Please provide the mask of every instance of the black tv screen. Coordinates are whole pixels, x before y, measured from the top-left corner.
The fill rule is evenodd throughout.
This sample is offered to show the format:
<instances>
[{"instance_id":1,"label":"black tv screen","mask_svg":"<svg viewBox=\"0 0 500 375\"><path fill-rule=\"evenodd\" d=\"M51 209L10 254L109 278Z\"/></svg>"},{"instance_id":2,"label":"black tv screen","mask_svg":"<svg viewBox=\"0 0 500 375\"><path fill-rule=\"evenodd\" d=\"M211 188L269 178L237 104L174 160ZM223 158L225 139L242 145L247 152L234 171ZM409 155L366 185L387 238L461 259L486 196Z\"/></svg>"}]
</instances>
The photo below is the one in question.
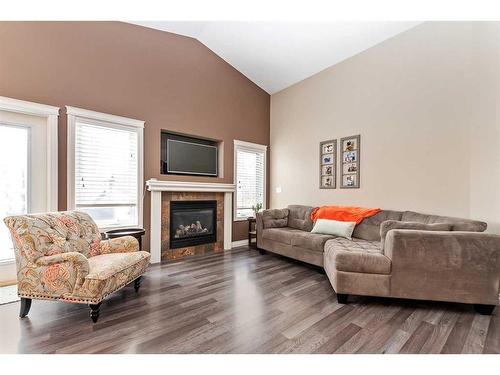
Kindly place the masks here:
<instances>
[{"instance_id":1,"label":"black tv screen","mask_svg":"<svg viewBox=\"0 0 500 375\"><path fill-rule=\"evenodd\" d=\"M213 145L185 141L172 139L167 139L166 146L166 172L170 174L185 174L198 175L217 176L217 147Z\"/></svg>"}]
</instances>

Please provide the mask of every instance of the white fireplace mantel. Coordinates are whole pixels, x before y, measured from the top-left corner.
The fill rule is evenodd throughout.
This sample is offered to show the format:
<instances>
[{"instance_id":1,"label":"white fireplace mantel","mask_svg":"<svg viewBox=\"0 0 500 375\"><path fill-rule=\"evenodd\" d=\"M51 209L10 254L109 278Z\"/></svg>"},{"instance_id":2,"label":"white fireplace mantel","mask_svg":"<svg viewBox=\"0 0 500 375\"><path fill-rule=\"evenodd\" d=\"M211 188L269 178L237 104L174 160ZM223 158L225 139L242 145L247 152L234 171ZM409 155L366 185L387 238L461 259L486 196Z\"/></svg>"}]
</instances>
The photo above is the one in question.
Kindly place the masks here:
<instances>
[{"instance_id":1,"label":"white fireplace mantel","mask_svg":"<svg viewBox=\"0 0 500 375\"><path fill-rule=\"evenodd\" d=\"M151 263L159 263L161 260L161 211L162 203L161 194L163 191L184 192L224 192L224 250L231 250L232 226L232 193L235 192L235 184L217 183L185 182L175 181L164 181L151 179L146 182L147 189L151 192L151 209L150 240Z\"/></svg>"}]
</instances>

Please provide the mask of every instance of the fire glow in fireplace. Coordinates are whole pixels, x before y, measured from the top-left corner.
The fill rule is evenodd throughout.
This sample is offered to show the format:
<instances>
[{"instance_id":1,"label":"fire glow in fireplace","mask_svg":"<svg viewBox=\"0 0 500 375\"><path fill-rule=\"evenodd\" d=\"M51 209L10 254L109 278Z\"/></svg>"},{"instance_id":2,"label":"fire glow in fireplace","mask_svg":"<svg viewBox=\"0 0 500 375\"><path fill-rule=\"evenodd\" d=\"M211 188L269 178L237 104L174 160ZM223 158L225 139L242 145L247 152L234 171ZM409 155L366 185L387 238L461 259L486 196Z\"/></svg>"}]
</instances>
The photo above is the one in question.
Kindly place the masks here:
<instances>
[{"instance_id":1,"label":"fire glow in fireplace","mask_svg":"<svg viewBox=\"0 0 500 375\"><path fill-rule=\"evenodd\" d=\"M217 231L217 200L203 201L192 200L188 201L170 201L170 248L173 249L198 245L202 244L213 243L217 241L216 235Z\"/></svg>"}]
</instances>

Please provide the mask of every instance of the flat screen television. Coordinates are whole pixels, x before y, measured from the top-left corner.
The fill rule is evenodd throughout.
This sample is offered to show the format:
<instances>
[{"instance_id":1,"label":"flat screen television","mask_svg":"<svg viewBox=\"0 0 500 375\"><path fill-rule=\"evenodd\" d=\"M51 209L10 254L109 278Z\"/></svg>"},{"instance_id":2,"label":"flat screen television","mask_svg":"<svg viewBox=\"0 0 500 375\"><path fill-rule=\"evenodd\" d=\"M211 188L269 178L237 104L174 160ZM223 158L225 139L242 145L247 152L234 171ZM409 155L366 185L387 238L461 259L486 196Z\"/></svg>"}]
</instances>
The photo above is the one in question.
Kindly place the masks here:
<instances>
[{"instance_id":1,"label":"flat screen television","mask_svg":"<svg viewBox=\"0 0 500 375\"><path fill-rule=\"evenodd\" d=\"M218 175L218 152L217 143L210 141L200 140L179 136L171 136L162 134L162 173L167 174L200 175L214 177Z\"/></svg>"}]
</instances>

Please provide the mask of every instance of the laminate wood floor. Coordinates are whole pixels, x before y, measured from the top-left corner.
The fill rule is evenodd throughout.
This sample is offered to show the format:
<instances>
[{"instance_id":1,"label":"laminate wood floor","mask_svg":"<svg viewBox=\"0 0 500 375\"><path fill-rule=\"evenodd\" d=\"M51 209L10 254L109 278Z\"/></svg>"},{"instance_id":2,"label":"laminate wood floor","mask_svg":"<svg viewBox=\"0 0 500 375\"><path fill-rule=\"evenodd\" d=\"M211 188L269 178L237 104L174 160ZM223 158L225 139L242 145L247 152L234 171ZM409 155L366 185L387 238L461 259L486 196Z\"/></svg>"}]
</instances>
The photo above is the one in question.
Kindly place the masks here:
<instances>
[{"instance_id":1,"label":"laminate wood floor","mask_svg":"<svg viewBox=\"0 0 500 375\"><path fill-rule=\"evenodd\" d=\"M478 315L469 305L361 297L351 297L348 305L339 305L327 277L315 268L272 254L261 255L255 250L240 248L226 253L152 266L146 274L138 296L130 285L109 298L102 303L100 319L97 324L91 323L87 306L59 302L34 300L28 318L18 319L19 302L0 306L0 353L500 353L500 308L496 309L493 316Z\"/></svg>"}]
</instances>

